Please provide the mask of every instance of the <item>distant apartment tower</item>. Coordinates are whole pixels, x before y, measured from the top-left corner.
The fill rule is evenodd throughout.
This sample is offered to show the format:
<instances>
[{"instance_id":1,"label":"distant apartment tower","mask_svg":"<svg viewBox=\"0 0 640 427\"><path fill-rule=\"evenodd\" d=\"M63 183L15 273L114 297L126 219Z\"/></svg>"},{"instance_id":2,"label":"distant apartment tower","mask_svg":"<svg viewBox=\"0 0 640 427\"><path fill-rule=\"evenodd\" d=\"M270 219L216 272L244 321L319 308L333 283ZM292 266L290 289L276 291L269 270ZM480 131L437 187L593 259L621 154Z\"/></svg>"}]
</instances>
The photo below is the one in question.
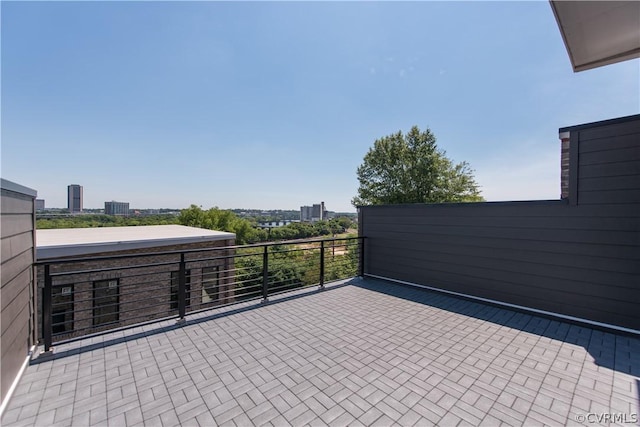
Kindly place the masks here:
<instances>
[{"instance_id":1,"label":"distant apartment tower","mask_svg":"<svg viewBox=\"0 0 640 427\"><path fill-rule=\"evenodd\" d=\"M83 211L83 187L77 184L73 184L68 186L68 209L70 213L79 213Z\"/></svg>"},{"instance_id":2,"label":"distant apartment tower","mask_svg":"<svg viewBox=\"0 0 640 427\"><path fill-rule=\"evenodd\" d=\"M103 212L107 215L116 215L129 216L129 202L121 202L111 201L103 203L105 207Z\"/></svg>"},{"instance_id":3,"label":"distant apartment tower","mask_svg":"<svg viewBox=\"0 0 640 427\"><path fill-rule=\"evenodd\" d=\"M301 206L300 211L300 218L301 222L314 222L328 219L327 212L325 208L324 201L319 204L315 204L311 206Z\"/></svg>"},{"instance_id":4,"label":"distant apartment tower","mask_svg":"<svg viewBox=\"0 0 640 427\"><path fill-rule=\"evenodd\" d=\"M45 210L45 200L43 199L35 199L35 207L36 211L40 211Z\"/></svg>"}]
</instances>

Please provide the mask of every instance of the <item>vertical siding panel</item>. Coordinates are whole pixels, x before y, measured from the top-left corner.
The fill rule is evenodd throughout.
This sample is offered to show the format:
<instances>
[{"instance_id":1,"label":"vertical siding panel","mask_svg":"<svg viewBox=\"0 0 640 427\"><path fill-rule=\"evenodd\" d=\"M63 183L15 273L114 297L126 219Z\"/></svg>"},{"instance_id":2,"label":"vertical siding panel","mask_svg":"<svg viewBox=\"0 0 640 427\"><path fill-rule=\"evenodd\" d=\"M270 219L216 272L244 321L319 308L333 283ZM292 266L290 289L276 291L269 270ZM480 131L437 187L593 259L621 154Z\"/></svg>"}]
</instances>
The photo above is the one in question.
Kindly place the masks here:
<instances>
[{"instance_id":1,"label":"vertical siding panel","mask_svg":"<svg viewBox=\"0 0 640 427\"><path fill-rule=\"evenodd\" d=\"M28 354L29 347L34 344L35 316L33 302L34 289L33 266L35 259L35 191L3 179L1 183L1 199L0 226L2 230L1 241L1 267L2 271L0 288L2 303L0 339L1 355L1 371L0 398L3 402L23 363Z\"/></svg>"},{"instance_id":2,"label":"vertical siding panel","mask_svg":"<svg viewBox=\"0 0 640 427\"><path fill-rule=\"evenodd\" d=\"M580 185L578 192L578 203L598 205L605 205L615 203L623 204L627 203L636 204L640 203L640 138L640 120L631 120L622 124L580 129L573 133L578 134L581 142L580 149L579 168L598 171L596 175L585 181L585 185Z\"/></svg>"},{"instance_id":3,"label":"vertical siding panel","mask_svg":"<svg viewBox=\"0 0 640 427\"><path fill-rule=\"evenodd\" d=\"M367 240L367 273L447 290L632 329L640 330L640 311L636 308L640 297L640 202L638 195L640 169L628 161L616 163L621 157L619 150L633 153L640 149L640 115L612 122L580 126L570 130L569 181L569 200L520 202L425 205L370 206L360 208L360 227ZM588 173L589 180L583 191L580 182L580 143L588 141L589 156L585 156L589 164L585 168L599 173ZM609 138L618 142L608 147Z\"/></svg>"}]
</instances>

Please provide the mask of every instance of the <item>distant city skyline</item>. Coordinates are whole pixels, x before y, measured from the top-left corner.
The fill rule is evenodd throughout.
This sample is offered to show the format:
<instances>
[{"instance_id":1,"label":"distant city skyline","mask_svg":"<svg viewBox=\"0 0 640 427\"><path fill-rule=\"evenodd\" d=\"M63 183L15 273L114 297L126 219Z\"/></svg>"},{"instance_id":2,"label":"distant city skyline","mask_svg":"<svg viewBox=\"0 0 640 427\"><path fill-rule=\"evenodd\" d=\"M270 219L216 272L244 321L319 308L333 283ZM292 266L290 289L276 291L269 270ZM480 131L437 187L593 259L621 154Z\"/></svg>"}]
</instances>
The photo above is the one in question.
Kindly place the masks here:
<instances>
[{"instance_id":1,"label":"distant city skyline","mask_svg":"<svg viewBox=\"0 0 640 427\"><path fill-rule=\"evenodd\" d=\"M640 113L640 67L637 59L574 74L549 2L2 2L2 113L1 117L2 177L37 190L49 207L66 207L65 187L71 182L84 185L84 208L99 209L107 200L127 200L133 208L187 208L191 203L204 207L296 210L310 201L323 200L336 212L355 212L350 202L357 191L356 169L376 139L417 126L435 133L439 145L455 162L468 161L487 201L559 199L561 146L558 128Z\"/></svg>"},{"instance_id":2,"label":"distant city skyline","mask_svg":"<svg viewBox=\"0 0 640 427\"><path fill-rule=\"evenodd\" d=\"M58 207L54 206L46 208L51 210L60 209L66 209L73 213L81 213L85 210L103 210L105 214L118 215L128 215L130 210L130 203L126 202L111 200L104 201L102 207L95 207L97 208L83 206L84 192L84 186L76 184L71 184L67 186L67 207ZM302 206L298 209L282 209L280 210L302 211L307 207L309 211L309 222L312 218L321 219L326 215L325 203L321 202L312 206ZM139 208L134 207L133 209L183 209L188 207L167 206L157 207ZM36 199L37 204L36 209L41 210L45 208L45 198ZM256 206L248 207L234 207L226 209L261 209Z\"/></svg>"}]
</instances>

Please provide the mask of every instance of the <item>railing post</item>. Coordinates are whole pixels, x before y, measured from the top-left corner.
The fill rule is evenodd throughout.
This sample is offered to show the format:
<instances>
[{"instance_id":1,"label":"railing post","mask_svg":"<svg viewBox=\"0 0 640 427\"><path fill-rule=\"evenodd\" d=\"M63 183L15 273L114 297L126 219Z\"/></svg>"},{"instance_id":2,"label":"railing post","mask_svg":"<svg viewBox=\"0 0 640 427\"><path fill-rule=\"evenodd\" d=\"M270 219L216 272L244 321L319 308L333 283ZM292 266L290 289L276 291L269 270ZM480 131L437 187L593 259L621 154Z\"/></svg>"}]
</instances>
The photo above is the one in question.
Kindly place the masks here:
<instances>
[{"instance_id":1,"label":"railing post","mask_svg":"<svg viewBox=\"0 0 640 427\"><path fill-rule=\"evenodd\" d=\"M320 279L319 277L320 283L320 289L322 290L324 289L325 267L325 247L324 245L325 241L323 240L319 243L321 243L320 250Z\"/></svg>"},{"instance_id":2,"label":"railing post","mask_svg":"<svg viewBox=\"0 0 640 427\"><path fill-rule=\"evenodd\" d=\"M263 259L263 282L262 286L263 302L267 302L268 300L268 275L269 277L268 270L268 246L266 245L264 246Z\"/></svg>"},{"instance_id":3,"label":"railing post","mask_svg":"<svg viewBox=\"0 0 640 427\"><path fill-rule=\"evenodd\" d=\"M45 352L49 352L52 345L52 280L50 272L50 265L46 264L44 267L44 286L42 298L42 318L43 328L44 350Z\"/></svg>"},{"instance_id":4,"label":"railing post","mask_svg":"<svg viewBox=\"0 0 640 427\"><path fill-rule=\"evenodd\" d=\"M178 284L178 301L179 321L184 320L186 313L186 265L185 260L184 253L181 253L180 256L179 273Z\"/></svg>"},{"instance_id":5,"label":"railing post","mask_svg":"<svg viewBox=\"0 0 640 427\"><path fill-rule=\"evenodd\" d=\"M365 272L364 265L364 237L360 237L358 238L359 248L359 258L358 275L363 278Z\"/></svg>"}]
</instances>

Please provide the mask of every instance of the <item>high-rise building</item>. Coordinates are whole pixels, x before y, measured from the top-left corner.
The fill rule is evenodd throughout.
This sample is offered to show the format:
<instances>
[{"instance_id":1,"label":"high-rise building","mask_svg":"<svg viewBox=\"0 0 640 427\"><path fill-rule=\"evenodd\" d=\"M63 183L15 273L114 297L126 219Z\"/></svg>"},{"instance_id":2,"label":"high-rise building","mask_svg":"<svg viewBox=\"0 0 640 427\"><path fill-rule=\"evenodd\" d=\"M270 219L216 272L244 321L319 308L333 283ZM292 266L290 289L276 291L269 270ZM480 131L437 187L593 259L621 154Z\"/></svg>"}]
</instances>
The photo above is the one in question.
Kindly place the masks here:
<instances>
[{"instance_id":1,"label":"high-rise building","mask_svg":"<svg viewBox=\"0 0 640 427\"><path fill-rule=\"evenodd\" d=\"M73 184L68 186L68 209L70 213L79 213L83 211L83 187L77 184Z\"/></svg>"},{"instance_id":2,"label":"high-rise building","mask_svg":"<svg viewBox=\"0 0 640 427\"><path fill-rule=\"evenodd\" d=\"M36 211L40 211L45 210L45 200L43 199L35 199L35 207Z\"/></svg>"},{"instance_id":3,"label":"high-rise building","mask_svg":"<svg viewBox=\"0 0 640 427\"><path fill-rule=\"evenodd\" d=\"M121 202L111 201L103 203L105 207L104 210L106 215L118 215L129 216L129 202Z\"/></svg>"},{"instance_id":4,"label":"high-rise building","mask_svg":"<svg viewBox=\"0 0 640 427\"><path fill-rule=\"evenodd\" d=\"M300 218L301 222L314 222L328 219L327 212L325 208L324 201L319 204L315 204L311 206L301 206L300 211Z\"/></svg>"}]
</instances>

